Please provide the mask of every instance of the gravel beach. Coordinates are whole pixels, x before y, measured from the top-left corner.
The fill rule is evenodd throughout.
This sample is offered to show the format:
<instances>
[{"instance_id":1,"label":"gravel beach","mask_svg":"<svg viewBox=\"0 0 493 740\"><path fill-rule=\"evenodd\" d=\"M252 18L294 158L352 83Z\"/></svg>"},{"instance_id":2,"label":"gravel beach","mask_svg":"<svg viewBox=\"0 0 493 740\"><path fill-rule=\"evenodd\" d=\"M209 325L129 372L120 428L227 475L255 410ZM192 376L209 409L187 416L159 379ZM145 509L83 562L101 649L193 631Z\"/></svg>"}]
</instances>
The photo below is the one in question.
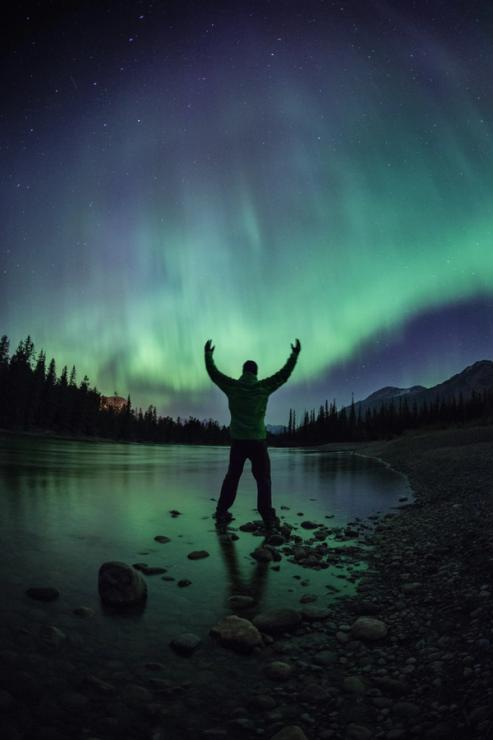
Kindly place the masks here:
<instances>
[{"instance_id":1,"label":"gravel beach","mask_svg":"<svg viewBox=\"0 0 493 740\"><path fill-rule=\"evenodd\" d=\"M97 664L86 663L77 633L66 635L54 622L37 631L27 621L21 625L4 624L0 631L0 730L5 740L67 740L71 738L94 740L191 740L195 738L259 738L290 740L441 738L493 738L492 523L493 427L430 431L357 447L352 453L377 457L408 477L416 499L402 501L398 509L367 521L356 520L344 528L331 528L331 522L294 522L285 511L280 534L266 538L252 522L231 528L224 538L251 538L253 558L274 571L288 562L309 585L310 571L332 568L357 585L357 595L331 601L307 589L297 610L282 608L262 615L245 595L231 599L231 613L207 635L178 634L168 657L131 670L122 662L101 659ZM358 567L362 558L369 565L362 578ZM91 619L90 611L79 610L80 619ZM56 599L56 594L40 593L37 598Z\"/></svg>"}]
</instances>

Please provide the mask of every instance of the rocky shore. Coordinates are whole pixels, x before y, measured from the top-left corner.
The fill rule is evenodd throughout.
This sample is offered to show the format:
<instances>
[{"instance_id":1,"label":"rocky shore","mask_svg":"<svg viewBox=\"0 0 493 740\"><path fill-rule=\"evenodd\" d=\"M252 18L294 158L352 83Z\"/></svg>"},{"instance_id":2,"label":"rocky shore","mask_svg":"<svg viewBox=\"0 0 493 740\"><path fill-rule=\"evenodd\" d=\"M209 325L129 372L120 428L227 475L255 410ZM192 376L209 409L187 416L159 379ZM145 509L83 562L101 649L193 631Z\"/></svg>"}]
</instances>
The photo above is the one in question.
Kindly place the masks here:
<instances>
[{"instance_id":1,"label":"rocky shore","mask_svg":"<svg viewBox=\"0 0 493 740\"><path fill-rule=\"evenodd\" d=\"M4 740L67 740L71 738L94 740L192 740L196 738L265 738L269 740L349 740L414 738L483 739L493 738L492 611L493 520L491 493L493 477L493 428L435 431L359 447L356 453L379 458L407 475L416 497L398 510L367 522L356 520L343 529L332 528L330 520L294 522L292 512L284 512L280 532L268 537L255 522L235 523L222 536L225 546L239 537L251 538L251 558L274 570L288 561L308 586L297 610L280 608L262 613L245 593L230 600L230 614L211 628L209 635L177 634L168 659L148 662L132 673L122 662L101 658L96 665L84 663L76 635L66 635L55 623L35 632L28 626L3 626L0 631L0 731ZM309 589L310 570L338 569L342 577L357 582L357 595L333 601ZM78 618L90 621L92 611L79 607ZM357 565L363 557L368 566L362 579ZM34 599L57 597L42 591L28 596ZM209 555L204 551L193 551L191 560Z\"/></svg>"}]
</instances>

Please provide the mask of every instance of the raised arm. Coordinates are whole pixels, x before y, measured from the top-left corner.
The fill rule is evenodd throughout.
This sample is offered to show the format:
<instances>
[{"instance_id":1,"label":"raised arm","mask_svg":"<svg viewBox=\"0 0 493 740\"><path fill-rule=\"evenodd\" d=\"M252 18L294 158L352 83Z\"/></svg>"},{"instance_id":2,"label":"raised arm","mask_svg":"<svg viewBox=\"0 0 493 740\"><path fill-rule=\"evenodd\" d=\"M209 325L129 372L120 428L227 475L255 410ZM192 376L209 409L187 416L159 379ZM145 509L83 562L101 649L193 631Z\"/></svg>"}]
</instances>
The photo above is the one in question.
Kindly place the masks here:
<instances>
[{"instance_id":1,"label":"raised arm","mask_svg":"<svg viewBox=\"0 0 493 740\"><path fill-rule=\"evenodd\" d=\"M219 371L216 366L213 357L213 353L215 348L212 344L212 340L208 340L204 347L206 369L212 381L222 390L226 393L228 388L236 382L234 379L227 376Z\"/></svg>"},{"instance_id":2,"label":"raised arm","mask_svg":"<svg viewBox=\"0 0 493 740\"><path fill-rule=\"evenodd\" d=\"M296 339L295 345L291 344L291 349L292 351L290 356L283 367L273 375L260 381L259 384L268 389L269 393L273 392L286 382L294 369L301 347L299 340Z\"/></svg>"}]
</instances>

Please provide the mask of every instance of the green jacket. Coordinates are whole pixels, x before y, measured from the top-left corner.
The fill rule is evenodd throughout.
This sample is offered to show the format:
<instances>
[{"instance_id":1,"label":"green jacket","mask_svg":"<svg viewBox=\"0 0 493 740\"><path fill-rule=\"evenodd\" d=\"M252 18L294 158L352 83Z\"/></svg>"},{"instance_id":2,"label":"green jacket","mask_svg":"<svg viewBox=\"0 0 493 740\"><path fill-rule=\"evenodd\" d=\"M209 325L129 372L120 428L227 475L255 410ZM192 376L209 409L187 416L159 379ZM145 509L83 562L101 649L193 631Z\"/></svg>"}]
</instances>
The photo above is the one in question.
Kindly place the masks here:
<instances>
[{"instance_id":1,"label":"green jacket","mask_svg":"<svg viewBox=\"0 0 493 740\"><path fill-rule=\"evenodd\" d=\"M284 366L277 372L271 376L259 381L254 373L244 372L239 379L230 378L219 371L216 366L211 351L205 351L205 363L207 371L212 381L227 395L231 414L230 435L232 439L266 439L266 432L264 420L269 395L287 381L297 361L297 353L293 351Z\"/></svg>"}]
</instances>

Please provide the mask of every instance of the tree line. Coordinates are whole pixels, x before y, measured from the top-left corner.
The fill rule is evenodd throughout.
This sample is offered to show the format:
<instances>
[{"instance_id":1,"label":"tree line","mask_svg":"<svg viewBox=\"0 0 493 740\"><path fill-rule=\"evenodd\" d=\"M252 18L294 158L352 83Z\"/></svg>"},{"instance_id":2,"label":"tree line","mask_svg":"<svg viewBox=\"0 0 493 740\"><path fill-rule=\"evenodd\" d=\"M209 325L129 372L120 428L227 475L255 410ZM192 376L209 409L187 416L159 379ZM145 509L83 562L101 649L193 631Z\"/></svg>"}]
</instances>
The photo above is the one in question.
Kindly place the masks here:
<instances>
[{"instance_id":1,"label":"tree line","mask_svg":"<svg viewBox=\"0 0 493 740\"><path fill-rule=\"evenodd\" d=\"M72 436L97 437L124 441L166 443L223 444L229 441L228 428L211 419L202 421L191 416L187 419L158 416L156 407L151 405L143 412L141 408L134 409L129 395L123 411L101 408L102 395L95 386L91 387L87 375L77 384L77 368L64 366L58 376L54 357L48 362L44 351L35 352L34 344L30 336L20 341L15 351L9 357L9 338L4 334L0 340L0 428L17 431L46 432Z\"/></svg>"},{"instance_id":2,"label":"tree line","mask_svg":"<svg viewBox=\"0 0 493 740\"><path fill-rule=\"evenodd\" d=\"M379 407L370 407L363 412L360 405L357 409L353 399L350 407L337 409L335 399L329 404L327 400L317 410L305 411L301 422L297 423L295 409L290 409L287 429L285 434L279 436L278 441L283 444L321 444L331 442L354 441L368 441L396 436L408 430L434 426L442 427L464 425L470 422L487 424L493 422L493 389L486 389L481 392L472 391L471 396L465 399L462 393L442 399L439 395L430 400L425 400L418 404L416 400L410 403L406 397L381 403Z\"/></svg>"}]
</instances>

